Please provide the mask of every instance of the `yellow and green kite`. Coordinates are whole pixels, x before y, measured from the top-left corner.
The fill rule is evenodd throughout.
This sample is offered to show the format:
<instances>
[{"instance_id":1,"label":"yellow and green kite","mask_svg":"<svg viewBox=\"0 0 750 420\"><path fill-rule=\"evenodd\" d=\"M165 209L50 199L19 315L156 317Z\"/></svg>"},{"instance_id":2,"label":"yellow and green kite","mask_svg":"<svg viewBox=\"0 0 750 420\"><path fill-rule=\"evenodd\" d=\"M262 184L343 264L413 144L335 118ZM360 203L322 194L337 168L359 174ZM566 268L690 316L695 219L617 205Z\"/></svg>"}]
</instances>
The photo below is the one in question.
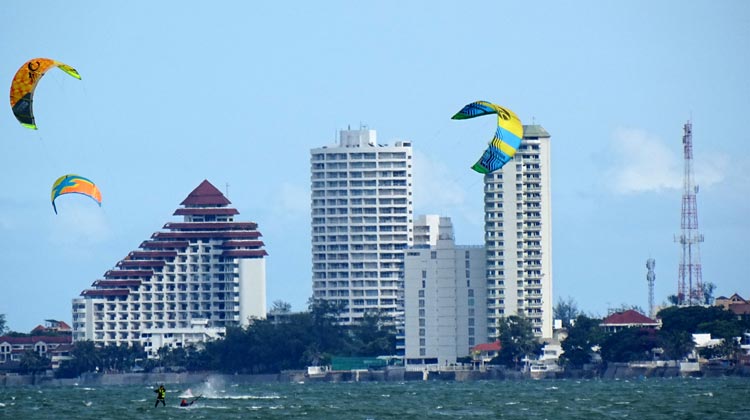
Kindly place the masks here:
<instances>
[{"instance_id":1,"label":"yellow and green kite","mask_svg":"<svg viewBox=\"0 0 750 420\"><path fill-rule=\"evenodd\" d=\"M43 58L35 58L26 62L16 73L13 79L10 90L10 102L14 115L23 126L32 129L37 129L34 118L32 107L34 91L40 80L49 69L56 67L73 77L80 80L82 78L75 69L63 63L51 59Z\"/></svg>"},{"instance_id":2,"label":"yellow and green kite","mask_svg":"<svg viewBox=\"0 0 750 420\"><path fill-rule=\"evenodd\" d=\"M477 101L467 105L451 118L458 120L467 119L490 114L498 114L498 124L496 132L482 156L471 168L482 174L488 174L498 170L512 159L520 145L523 134L523 125L514 112L507 108L485 101Z\"/></svg>"}]
</instances>

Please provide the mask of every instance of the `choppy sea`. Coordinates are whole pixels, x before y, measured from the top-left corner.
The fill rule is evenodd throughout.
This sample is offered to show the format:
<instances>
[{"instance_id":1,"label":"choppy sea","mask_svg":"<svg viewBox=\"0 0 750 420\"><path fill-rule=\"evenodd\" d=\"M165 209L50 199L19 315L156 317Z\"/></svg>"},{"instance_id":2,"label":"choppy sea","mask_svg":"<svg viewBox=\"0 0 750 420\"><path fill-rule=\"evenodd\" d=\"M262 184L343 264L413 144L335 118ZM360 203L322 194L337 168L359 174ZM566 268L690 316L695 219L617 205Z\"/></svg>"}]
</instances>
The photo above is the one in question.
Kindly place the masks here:
<instances>
[{"instance_id":1,"label":"choppy sea","mask_svg":"<svg viewBox=\"0 0 750 420\"><path fill-rule=\"evenodd\" d=\"M166 407L154 407L155 395L152 387L141 386L69 387L18 387L0 388L0 418L5 419L259 419L585 419L750 419L750 378L722 377L718 378L669 378L626 380L510 380L467 382L434 381L420 382L300 383L237 384L208 382L167 386ZM185 408L179 406L180 399L201 396L192 406Z\"/></svg>"}]
</instances>

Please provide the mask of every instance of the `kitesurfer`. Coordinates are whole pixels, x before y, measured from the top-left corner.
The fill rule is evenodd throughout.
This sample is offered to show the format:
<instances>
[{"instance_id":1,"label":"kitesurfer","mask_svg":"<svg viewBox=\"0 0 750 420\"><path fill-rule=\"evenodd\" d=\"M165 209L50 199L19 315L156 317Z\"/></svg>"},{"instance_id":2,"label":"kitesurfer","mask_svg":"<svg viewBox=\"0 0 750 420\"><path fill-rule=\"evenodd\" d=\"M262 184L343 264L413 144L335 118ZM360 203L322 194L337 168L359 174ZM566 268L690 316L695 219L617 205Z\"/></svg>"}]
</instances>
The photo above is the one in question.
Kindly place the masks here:
<instances>
[{"instance_id":1,"label":"kitesurfer","mask_svg":"<svg viewBox=\"0 0 750 420\"><path fill-rule=\"evenodd\" d=\"M189 402L184 398L181 400L180 405L181 407L185 407L193 405L195 401L197 401L201 396L196 397L196 398Z\"/></svg>"},{"instance_id":2,"label":"kitesurfer","mask_svg":"<svg viewBox=\"0 0 750 420\"><path fill-rule=\"evenodd\" d=\"M157 393L157 399L156 397L155 407L157 407L160 401L164 406L166 406L165 402L166 390L164 386L165 385L161 385L153 392Z\"/></svg>"}]
</instances>

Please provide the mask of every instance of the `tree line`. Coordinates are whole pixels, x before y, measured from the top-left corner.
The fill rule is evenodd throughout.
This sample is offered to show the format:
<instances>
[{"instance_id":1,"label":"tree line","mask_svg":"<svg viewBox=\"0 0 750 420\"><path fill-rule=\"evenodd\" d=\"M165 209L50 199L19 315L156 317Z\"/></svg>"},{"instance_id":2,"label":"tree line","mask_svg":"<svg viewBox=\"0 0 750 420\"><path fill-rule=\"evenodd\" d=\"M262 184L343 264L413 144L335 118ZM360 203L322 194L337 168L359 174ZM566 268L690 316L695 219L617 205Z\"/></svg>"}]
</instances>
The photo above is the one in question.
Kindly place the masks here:
<instances>
[{"instance_id":1,"label":"tree line","mask_svg":"<svg viewBox=\"0 0 750 420\"><path fill-rule=\"evenodd\" d=\"M303 369L310 365L328 365L333 356L374 356L395 354L396 332L392 320L378 313L366 313L358 324L349 326L338 323L337 318L345 308L341 305L321 300L311 300L307 312L291 313L288 305L277 301L267 319L253 319L247 327L228 327L224 338L208 342L202 348L190 347L162 348L157 351L158 359L148 359L141 346L106 346L98 349L91 341L75 342L71 360L64 361L56 374L60 377L75 377L85 372L100 371L131 371L135 368L147 372L161 369L175 371L217 371L225 373L245 373L252 374L277 373L283 370Z\"/></svg>"}]
</instances>

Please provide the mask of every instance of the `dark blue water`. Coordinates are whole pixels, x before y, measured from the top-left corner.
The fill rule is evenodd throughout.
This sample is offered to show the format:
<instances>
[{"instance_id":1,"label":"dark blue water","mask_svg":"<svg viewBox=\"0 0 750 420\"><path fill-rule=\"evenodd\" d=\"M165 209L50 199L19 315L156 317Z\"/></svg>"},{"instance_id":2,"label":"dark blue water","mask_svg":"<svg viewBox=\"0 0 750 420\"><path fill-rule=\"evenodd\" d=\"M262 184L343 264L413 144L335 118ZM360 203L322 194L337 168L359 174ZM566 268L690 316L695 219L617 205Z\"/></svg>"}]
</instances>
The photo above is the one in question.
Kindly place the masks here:
<instances>
[{"instance_id":1,"label":"dark blue water","mask_svg":"<svg viewBox=\"0 0 750 420\"><path fill-rule=\"evenodd\" d=\"M750 378L727 377L723 378L683 378L628 380L569 380L449 382L438 381L420 382L313 383L276 383L257 385L244 385L228 383L208 383L177 385L167 385L167 406L154 408L155 394L152 388L143 386L75 387L34 387L0 388L0 418L19 419L349 419L588 419L750 419ZM204 394L192 407L179 408L180 397L188 391L195 395Z\"/></svg>"}]
</instances>

